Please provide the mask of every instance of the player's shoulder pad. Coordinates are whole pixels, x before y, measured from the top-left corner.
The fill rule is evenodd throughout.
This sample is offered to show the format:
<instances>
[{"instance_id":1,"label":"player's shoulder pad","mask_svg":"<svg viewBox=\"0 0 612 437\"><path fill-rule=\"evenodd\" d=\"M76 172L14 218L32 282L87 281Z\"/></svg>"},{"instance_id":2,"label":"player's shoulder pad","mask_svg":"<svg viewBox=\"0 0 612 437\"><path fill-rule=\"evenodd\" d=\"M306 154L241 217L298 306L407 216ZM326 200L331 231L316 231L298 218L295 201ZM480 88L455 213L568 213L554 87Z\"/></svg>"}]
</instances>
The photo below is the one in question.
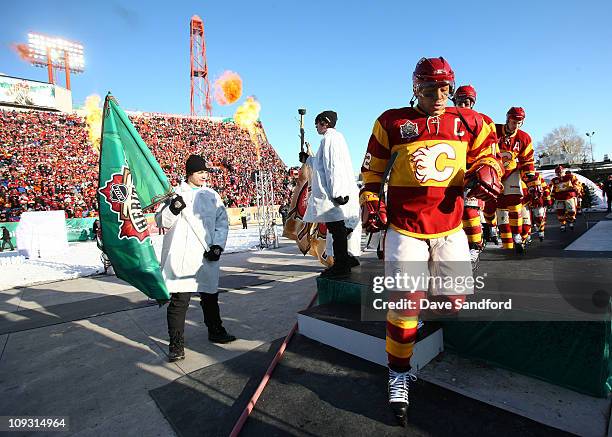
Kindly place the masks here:
<instances>
[{"instance_id":1,"label":"player's shoulder pad","mask_svg":"<svg viewBox=\"0 0 612 437\"><path fill-rule=\"evenodd\" d=\"M529 134L526 132L520 129L518 129L517 136L521 138L521 140L527 144L531 143L532 141L532 140Z\"/></svg>"},{"instance_id":2,"label":"player's shoulder pad","mask_svg":"<svg viewBox=\"0 0 612 437\"><path fill-rule=\"evenodd\" d=\"M492 119L492 118L487 115L483 113L480 113L485 123L489 125L494 123Z\"/></svg>"},{"instance_id":3,"label":"player's shoulder pad","mask_svg":"<svg viewBox=\"0 0 612 437\"><path fill-rule=\"evenodd\" d=\"M469 108L449 107L446 112L450 115L458 116L466 126L472 135L477 135L480 131L485 123L481 114L474 110Z\"/></svg>"},{"instance_id":4,"label":"player's shoulder pad","mask_svg":"<svg viewBox=\"0 0 612 437\"><path fill-rule=\"evenodd\" d=\"M414 108L410 107L402 107L400 108L392 108L385 111L376 119L384 128L389 122L399 119L411 118L419 114Z\"/></svg>"}]
</instances>

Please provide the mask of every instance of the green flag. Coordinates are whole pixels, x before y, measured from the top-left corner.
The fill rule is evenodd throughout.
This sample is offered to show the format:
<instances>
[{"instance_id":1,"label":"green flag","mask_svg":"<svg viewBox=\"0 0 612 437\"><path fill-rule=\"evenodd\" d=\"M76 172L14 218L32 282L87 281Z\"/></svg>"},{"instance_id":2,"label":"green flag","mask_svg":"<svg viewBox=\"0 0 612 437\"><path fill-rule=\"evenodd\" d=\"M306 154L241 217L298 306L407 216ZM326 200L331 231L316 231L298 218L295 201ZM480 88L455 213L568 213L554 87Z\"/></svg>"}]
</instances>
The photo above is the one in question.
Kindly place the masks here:
<instances>
[{"instance_id":1,"label":"green flag","mask_svg":"<svg viewBox=\"0 0 612 437\"><path fill-rule=\"evenodd\" d=\"M110 260L117 276L134 286L151 298L162 300L170 299L150 238L146 219L142 210L158 203L172 194L172 189L165 174L127 116L109 93L105 100L103 113L102 136L100 144L99 185L98 195L102 242L102 249Z\"/></svg>"}]
</instances>

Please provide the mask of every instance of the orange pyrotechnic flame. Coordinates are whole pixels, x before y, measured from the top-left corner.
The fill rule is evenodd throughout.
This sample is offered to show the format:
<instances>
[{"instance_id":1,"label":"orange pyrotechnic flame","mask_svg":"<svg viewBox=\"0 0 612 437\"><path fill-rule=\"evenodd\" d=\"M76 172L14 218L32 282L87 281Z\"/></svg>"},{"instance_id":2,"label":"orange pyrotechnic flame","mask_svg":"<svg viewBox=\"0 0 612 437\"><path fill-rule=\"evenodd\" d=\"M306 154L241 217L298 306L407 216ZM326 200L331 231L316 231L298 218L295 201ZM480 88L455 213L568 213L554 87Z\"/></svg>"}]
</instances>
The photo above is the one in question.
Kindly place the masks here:
<instances>
[{"instance_id":1,"label":"orange pyrotechnic flame","mask_svg":"<svg viewBox=\"0 0 612 437\"><path fill-rule=\"evenodd\" d=\"M258 122L261 105L253 96L249 96L237 109L234 115L234 119L237 125L247 130L256 148L257 158L258 163L260 159L260 143L258 133Z\"/></svg>"},{"instance_id":2,"label":"orange pyrotechnic flame","mask_svg":"<svg viewBox=\"0 0 612 437\"><path fill-rule=\"evenodd\" d=\"M85 101L86 121L89 139L94 149L99 152L100 148L100 144L102 123L102 110L100 106L101 99L99 95L94 94L88 96Z\"/></svg>"},{"instance_id":3,"label":"orange pyrotechnic flame","mask_svg":"<svg viewBox=\"0 0 612 437\"><path fill-rule=\"evenodd\" d=\"M21 43L13 43L12 46L13 50L18 54L21 59L28 62L32 60L32 54L27 44Z\"/></svg>"},{"instance_id":4,"label":"orange pyrotechnic flame","mask_svg":"<svg viewBox=\"0 0 612 437\"><path fill-rule=\"evenodd\" d=\"M227 70L214 82L214 93L216 102L221 105L227 105L235 103L242 95L242 79L237 73Z\"/></svg>"}]
</instances>

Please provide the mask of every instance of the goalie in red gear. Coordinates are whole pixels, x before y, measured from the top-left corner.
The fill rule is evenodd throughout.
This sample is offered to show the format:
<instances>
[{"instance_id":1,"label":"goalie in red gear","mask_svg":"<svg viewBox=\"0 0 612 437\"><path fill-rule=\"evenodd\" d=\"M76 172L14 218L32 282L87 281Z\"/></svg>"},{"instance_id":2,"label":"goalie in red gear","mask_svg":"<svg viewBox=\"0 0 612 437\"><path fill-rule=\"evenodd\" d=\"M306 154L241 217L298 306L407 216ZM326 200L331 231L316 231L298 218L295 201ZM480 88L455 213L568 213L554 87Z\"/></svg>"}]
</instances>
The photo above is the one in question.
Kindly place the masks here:
<instances>
[{"instance_id":1,"label":"goalie in red gear","mask_svg":"<svg viewBox=\"0 0 612 437\"><path fill-rule=\"evenodd\" d=\"M377 223L376 208L385 170L393 152L398 153L388 181L386 210L388 226L385 242L385 276L393 276L398 272L416 277L422 275L430 277L429 264L435 262L459 276L472 276L468 244L461 222L464 202L464 188L468 187L472 196L485 199L497 197L501 189L500 180L503 171L493 152L495 148L495 133L479 113L466 108L447 108L446 104L455 89L454 72L445 58L423 58L417 63L413 76L413 98L410 106L385 111L375 122L361 170L364 183L360 200L364 208L364 223ZM399 420L405 423L411 367L410 362L416 337L419 311L389 310L387 314L387 330L386 347L389 369L389 402ZM429 293L438 301L462 302L474 289L460 290L439 285L429 290L423 288L405 289L391 289L392 297L417 302Z\"/></svg>"},{"instance_id":2,"label":"goalie in red gear","mask_svg":"<svg viewBox=\"0 0 612 437\"><path fill-rule=\"evenodd\" d=\"M520 107L511 107L507 113L506 124L496 124L499 149L505 172L502 180L504 187L503 195L497 201L497 221L501 236L503 247L509 249L515 248L520 254L524 249L522 235L522 202L521 179L525 182L529 191L539 195L539 188L535 174L532 140L528 134L520 129L525 119L525 110Z\"/></svg>"}]
</instances>

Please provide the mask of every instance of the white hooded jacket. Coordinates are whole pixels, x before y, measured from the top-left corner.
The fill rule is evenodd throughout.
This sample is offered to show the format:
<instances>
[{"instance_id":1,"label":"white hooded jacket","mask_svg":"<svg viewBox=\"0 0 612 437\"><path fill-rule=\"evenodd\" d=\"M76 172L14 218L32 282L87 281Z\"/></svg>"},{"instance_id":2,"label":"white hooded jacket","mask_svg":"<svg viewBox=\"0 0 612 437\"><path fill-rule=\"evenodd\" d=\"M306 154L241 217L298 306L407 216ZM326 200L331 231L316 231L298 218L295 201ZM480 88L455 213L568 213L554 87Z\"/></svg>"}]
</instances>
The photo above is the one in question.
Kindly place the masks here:
<instances>
[{"instance_id":1,"label":"white hooded jacket","mask_svg":"<svg viewBox=\"0 0 612 437\"><path fill-rule=\"evenodd\" d=\"M218 193L211 189L206 187L195 189L184 182L174 191L183 197L186 206L178 216L174 215L166 204L155 215L157 225L169 229L164 236L161 257L162 274L170 293L194 292L217 293L219 277L219 261L209 261L204 258L204 249L195 233L197 233L208 246L217 245L224 249L228 233L228 219L225 207ZM190 216L189 224L185 216Z\"/></svg>"},{"instance_id":2,"label":"white hooded jacket","mask_svg":"<svg viewBox=\"0 0 612 437\"><path fill-rule=\"evenodd\" d=\"M334 222L344 220L347 227L354 229L359 221L359 193L354 174L348 146L342 134L333 128L328 128L323 137L316 155L308 158L307 162L312 168L311 192L308 200L308 204L304 219L305 222L316 223ZM349 196L348 202L344 205L338 205L333 202L332 198Z\"/></svg>"}]
</instances>

